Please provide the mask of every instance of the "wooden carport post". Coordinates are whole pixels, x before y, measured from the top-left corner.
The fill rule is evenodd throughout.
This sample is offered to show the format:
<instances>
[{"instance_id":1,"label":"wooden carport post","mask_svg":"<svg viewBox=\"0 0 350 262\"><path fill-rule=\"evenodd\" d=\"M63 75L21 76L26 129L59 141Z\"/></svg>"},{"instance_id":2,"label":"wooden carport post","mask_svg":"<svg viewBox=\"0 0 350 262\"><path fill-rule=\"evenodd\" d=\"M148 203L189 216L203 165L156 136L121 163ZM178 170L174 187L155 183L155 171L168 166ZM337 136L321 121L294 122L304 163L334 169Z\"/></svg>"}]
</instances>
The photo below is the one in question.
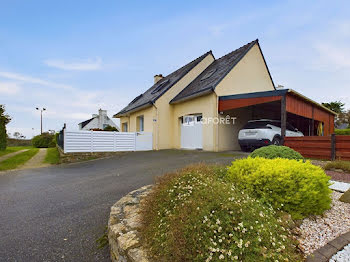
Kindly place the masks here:
<instances>
[{"instance_id":1,"label":"wooden carport post","mask_svg":"<svg viewBox=\"0 0 350 262\"><path fill-rule=\"evenodd\" d=\"M285 144L284 143L286 132L287 113L286 110L286 94L283 94L281 100L281 145Z\"/></svg>"}]
</instances>

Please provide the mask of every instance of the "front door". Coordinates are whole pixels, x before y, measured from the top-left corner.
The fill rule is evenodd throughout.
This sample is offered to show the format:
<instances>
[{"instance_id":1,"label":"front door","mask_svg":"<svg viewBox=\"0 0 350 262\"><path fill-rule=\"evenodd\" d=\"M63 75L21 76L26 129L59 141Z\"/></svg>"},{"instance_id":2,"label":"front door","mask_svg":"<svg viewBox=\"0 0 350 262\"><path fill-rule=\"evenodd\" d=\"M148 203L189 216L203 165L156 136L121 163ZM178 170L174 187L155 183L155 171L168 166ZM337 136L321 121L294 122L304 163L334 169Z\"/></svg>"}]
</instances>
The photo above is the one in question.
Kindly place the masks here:
<instances>
[{"instance_id":1,"label":"front door","mask_svg":"<svg viewBox=\"0 0 350 262\"><path fill-rule=\"evenodd\" d=\"M201 149L203 148L202 143L202 125L201 120L202 116L200 115L188 115L190 116L185 116L182 118L181 131L181 148L188 149Z\"/></svg>"}]
</instances>

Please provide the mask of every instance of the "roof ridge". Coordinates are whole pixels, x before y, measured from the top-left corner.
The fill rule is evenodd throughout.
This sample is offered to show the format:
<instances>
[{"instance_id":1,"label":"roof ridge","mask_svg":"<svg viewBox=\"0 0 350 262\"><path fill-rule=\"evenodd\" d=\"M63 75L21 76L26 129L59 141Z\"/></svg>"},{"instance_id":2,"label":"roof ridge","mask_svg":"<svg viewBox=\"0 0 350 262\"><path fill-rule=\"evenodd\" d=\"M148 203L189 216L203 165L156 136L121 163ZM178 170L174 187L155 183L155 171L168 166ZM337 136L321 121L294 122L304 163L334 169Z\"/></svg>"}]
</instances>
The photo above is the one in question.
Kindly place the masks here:
<instances>
[{"instance_id":1,"label":"roof ridge","mask_svg":"<svg viewBox=\"0 0 350 262\"><path fill-rule=\"evenodd\" d=\"M181 79L190 71L201 62L204 58L210 54L212 54L212 50L210 50L193 60L187 63L164 77L158 82L154 84L146 90L136 97L125 107L118 112L114 117L127 112L138 108L144 105L152 104L161 96ZM158 93L152 93L157 87L161 82L167 81L168 78L170 80L168 84Z\"/></svg>"},{"instance_id":2,"label":"roof ridge","mask_svg":"<svg viewBox=\"0 0 350 262\"><path fill-rule=\"evenodd\" d=\"M216 60L216 61L224 58L234 53L242 50L251 45L253 45L257 43L258 43L258 39L257 39L255 40L254 40L234 50L224 55L217 59Z\"/></svg>"},{"instance_id":3,"label":"roof ridge","mask_svg":"<svg viewBox=\"0 0 350 262\"><path fill-rule=\"evenodd\" d=\"M197 60L206 56L209 54L212 54L212 50L210 50L208 51L202 55L198 57L187 63L181 67L172 72L164 77L165 78L174 73L180 70L186 66L196 61Z\"/></svg>"}]
</instances>

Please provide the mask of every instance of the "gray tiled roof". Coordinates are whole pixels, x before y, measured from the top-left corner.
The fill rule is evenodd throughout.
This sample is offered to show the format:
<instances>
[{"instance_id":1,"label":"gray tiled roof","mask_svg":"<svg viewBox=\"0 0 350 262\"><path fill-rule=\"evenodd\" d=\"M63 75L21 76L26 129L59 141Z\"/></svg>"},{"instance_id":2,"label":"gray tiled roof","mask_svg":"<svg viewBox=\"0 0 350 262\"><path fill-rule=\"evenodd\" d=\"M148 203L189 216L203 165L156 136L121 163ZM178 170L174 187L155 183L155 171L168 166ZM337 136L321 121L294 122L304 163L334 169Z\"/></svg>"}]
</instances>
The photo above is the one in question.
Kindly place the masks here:
<instances>
[{"instance_id":1,"label":"gray tiled roof","mask_svg":"<svg viewBox=\"0 0 350 262\"><path fill-rule=\"evenodd\" d=\"M194 80L185 88L177 95L172 99L170 103L178 102L194 95L205 93L209 91L214 89L219 83L232 69L250 49L252 47L259 41L255 40L253 41L218 59L217 59L211 64ZM206 75L212 73L209 78L203 79Z\"/></svg>"},{"instance_id":2,"label":"gray tiled roof","mask_svg":"<svg viewBox=\"0 0 350 262\"><path fill-rule=\"evenodd\" d=\"M83 128L88 124L94 119L96 118L94 116L93 118L86 120L78 124L80 125L81 123L81 128Z\"/></svg>"},{"instance_id":3,"label":"gray tiled roof","mask_svg":"<svg viewBox=\"0 0 350 262\"><path fill-rule=\"evenodd\" d=\"M175 71L165 77L161 80L155 84L145 92L136 98L124 108L113 117L117 117L123 114L138 108L149 105L153 103L168 90L178 81L192 69L200 62L209 54L211 54L211 50L196 59ZM153 92L163 83L165 83L163 87L157 92ZM164 82L169 81L166 83Z\"/></svg>"}]
</instances>

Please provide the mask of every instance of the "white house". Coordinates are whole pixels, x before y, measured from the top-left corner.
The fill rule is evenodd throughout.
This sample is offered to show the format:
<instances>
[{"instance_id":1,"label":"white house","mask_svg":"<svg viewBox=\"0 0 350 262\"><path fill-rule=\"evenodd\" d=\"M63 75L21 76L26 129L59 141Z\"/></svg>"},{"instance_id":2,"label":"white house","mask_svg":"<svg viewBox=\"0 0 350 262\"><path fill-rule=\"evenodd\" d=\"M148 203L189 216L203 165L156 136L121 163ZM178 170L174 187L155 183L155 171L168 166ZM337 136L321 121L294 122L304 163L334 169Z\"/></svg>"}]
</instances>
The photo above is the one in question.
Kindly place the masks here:
<instances>
[{"instance_id":1,"label":"white house","mask_svg":"<svg viewBox=\"0 0 350 262\"><path fill-rule=\"evenodd\" d=\"M107 126L111 126L117 128L118 131L120 131L119 127L107 116L107 110L105 110L99 109L98 114L93 114L91 119L86 120L78 124L79 125L79 129L82 130L100 129L102 130L106 128Z\"/></svg>"}]
</instances>

